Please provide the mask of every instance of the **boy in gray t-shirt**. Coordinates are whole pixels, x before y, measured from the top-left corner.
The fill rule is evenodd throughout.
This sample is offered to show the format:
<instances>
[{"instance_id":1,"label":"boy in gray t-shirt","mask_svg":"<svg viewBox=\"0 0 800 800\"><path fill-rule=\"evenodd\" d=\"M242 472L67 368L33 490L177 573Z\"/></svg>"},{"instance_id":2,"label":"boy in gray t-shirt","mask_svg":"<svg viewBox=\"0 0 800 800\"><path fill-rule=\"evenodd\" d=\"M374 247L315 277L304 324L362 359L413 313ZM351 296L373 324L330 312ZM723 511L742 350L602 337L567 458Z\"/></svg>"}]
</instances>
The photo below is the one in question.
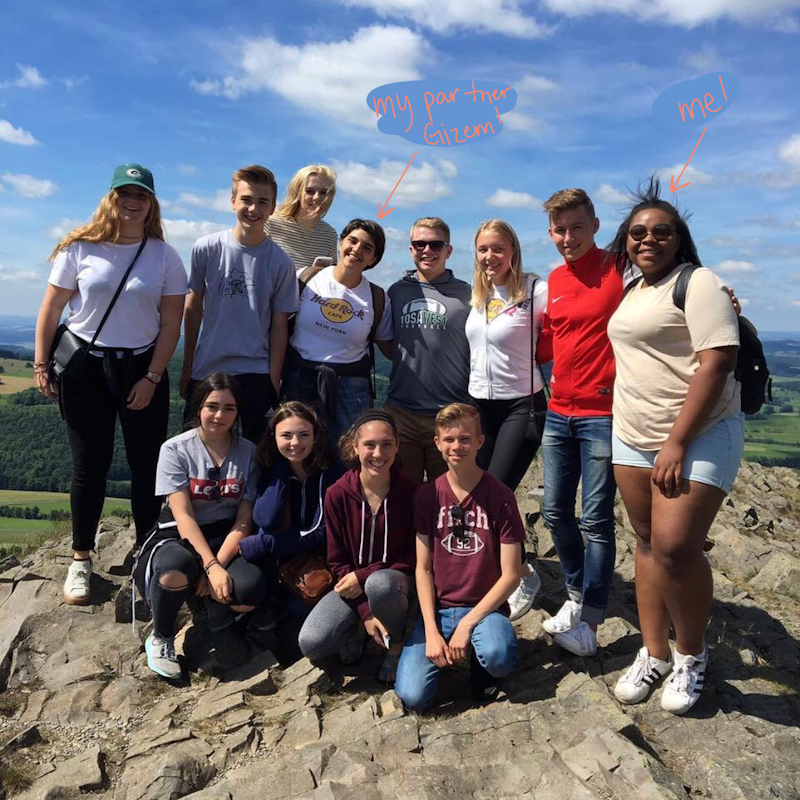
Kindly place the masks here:
<instances>
[{"instance_id":1,"label":"boy in gray t-shirt","mask_svg":"<svg viewBox=\"0 0 800 800\"><path fill-rule=\"evenodd\" d=\"M266 415L276 404L288 339L288 318L299 306L297 279L291 258L264 234L264 225L275 207L277 187L273 174L262 166L251 166L235 171L232 182L232 206L237 219L233 229L204 236L193 247L189 290L184 317L184 361L180 384L181 396L187 400L186 417L193 417L189 402L195 384L216 370L235 375L242 389L243 401L239 411L243 436L258 443L266 428Z\"/></svg>"}]
</instances>

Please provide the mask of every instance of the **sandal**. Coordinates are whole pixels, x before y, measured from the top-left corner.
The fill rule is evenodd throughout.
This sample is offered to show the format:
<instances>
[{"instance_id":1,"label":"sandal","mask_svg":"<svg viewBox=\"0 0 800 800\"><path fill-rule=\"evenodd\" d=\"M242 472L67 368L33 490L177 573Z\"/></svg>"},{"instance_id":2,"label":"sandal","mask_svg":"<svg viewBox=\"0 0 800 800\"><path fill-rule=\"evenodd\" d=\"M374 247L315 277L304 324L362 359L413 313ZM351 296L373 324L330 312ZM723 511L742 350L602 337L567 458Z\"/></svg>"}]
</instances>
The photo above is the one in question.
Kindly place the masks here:
<instances>
[{"instance_id":1,"label":"sandal","mask_svg":"<svg viewBox=\"0 0 800 800\"><path fill-rule=\"evenodd\" d=\"M401 653L394 654L387 653L376 675L377 680L382 683L395 683L396 675Z\"/></svg>"}]
</instances>

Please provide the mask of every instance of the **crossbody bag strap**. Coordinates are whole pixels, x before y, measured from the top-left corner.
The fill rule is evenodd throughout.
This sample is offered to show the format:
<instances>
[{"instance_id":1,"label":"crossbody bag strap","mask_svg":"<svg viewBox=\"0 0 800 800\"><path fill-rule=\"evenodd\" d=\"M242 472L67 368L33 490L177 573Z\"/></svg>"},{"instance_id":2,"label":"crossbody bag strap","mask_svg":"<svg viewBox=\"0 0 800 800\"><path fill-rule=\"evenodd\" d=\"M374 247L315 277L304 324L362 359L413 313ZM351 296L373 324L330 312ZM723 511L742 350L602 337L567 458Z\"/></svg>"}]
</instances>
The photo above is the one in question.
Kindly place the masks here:
<instances>
[{"instance_id":1,"label":"crossbody bag strap","mask_svg":"<svg viewBox=\"0 0 800 800\"><path fill-rule=\"evenodd\" d=\"M131 263L127 269L108 307L97 328L95 333L86 349L88 353L94 345L102 329L123 289L132 270L135 264L143 250L147 241L147 236L144 236L140 245Z\"/></svg>"},{"instance_id":2,"label":"crossbody bag strap","mask_svg":"<svg viewBox=\"0 0 800 800\"><path fill-rule=\"evenodd\" d=\"M531 354L532 361L531 380L530 405L531 412L534 413L534 390L533 369L534 365L539 372L546 397L549 399L550 394L547 382L541 367L536 358L536 345L534 321L534 301L535 287L538 279L534 278L531 291L530 320Z\"/></svg>"}]
</instances>

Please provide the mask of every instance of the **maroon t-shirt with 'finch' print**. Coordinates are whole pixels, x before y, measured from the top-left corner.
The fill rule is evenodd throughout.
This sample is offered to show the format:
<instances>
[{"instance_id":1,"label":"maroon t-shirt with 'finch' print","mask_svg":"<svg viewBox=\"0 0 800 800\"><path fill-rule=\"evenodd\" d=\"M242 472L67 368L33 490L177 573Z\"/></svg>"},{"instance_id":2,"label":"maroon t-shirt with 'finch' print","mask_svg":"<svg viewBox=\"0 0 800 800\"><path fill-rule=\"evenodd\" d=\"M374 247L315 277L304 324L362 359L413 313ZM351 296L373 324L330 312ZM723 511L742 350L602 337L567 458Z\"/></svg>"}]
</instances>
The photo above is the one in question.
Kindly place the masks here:
<instances>
[{"instance_id":1,"label":"maroon t-shirt with 'finch' print","mask_svg":"<svg viewBox=\"0 0 800 800\"><path fill-rule=\"evenodd\" d=\"M484 473L472 492L459 504L445 474L420 488L414 496L414 520L417 533L430 537L434 582L437 604L443 607L455 607L474 606L482 599L501 576L500 545L523 543L526 537L514 494L510 489L488 473ZM463 533L460 538L454 531L452 508L459 505L462 509Z\"/></svg>"}]
</instances>

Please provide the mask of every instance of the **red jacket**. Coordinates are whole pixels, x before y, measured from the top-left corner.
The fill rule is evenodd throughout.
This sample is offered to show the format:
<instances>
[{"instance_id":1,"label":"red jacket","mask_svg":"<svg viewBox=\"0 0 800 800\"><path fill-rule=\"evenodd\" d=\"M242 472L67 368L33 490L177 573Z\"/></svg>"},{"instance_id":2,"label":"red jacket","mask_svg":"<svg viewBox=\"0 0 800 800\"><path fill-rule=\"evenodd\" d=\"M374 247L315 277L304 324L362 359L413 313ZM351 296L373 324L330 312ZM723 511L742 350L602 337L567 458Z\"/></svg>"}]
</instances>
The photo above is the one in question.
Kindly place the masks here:
<instances>
[{"instance_id":1,"label":"red jacket","mask_svg":"<svg viewBox=\"0 0 800 800\"><path fill-rule=\"evenodd\" d=\"M548 281L548 302L537 347L537 358L541 364L552 358L551 396L549 409L565 416L610 416L612 412L612 391L615 374L614 355L606 333L609 320L622 299L623 279L603 250L595 247L578 261L557 268L550 275Z\"/></svg>"},{"instance_id":2,"label":"red jacket","mask_svg":"<svg viewBox=\"0 0 800 800\"><path fill-rule=\"evenodd\" d=\"M373 514L361 491L358 469L348 471L326 492L324 507L327 529L327 557L332 572L337 580L351 572L355 573L362 588L370 575L377 570L389 568L413 575L416 558L416 539L413 514L412 498L420 484L394 465L391 469L390 489L377 514ZM345 601L364 619L371 613L366 595L362 593L357 599Z\"/></svg>"}]
</instances>

